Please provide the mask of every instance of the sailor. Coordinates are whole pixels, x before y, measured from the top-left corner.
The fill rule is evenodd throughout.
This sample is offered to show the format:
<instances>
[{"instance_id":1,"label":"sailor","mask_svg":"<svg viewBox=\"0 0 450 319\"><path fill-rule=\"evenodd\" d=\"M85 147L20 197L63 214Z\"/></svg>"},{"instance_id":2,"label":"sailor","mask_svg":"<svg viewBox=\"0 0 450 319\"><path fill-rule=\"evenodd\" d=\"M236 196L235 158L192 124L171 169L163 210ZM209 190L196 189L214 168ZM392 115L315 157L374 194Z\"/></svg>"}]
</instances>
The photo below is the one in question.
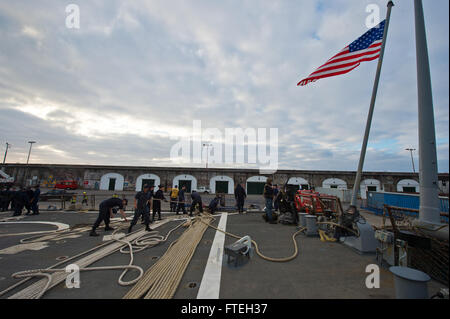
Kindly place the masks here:
<instances>
[{"instance_id":1,"label":"sailor","mask_svg":"<svg viewBox=\"0 0 450 319\"><path fill-rule=\"evenodd\" d=\"M151 214L150 213L152 209L153 204L154 192L154 185L149 185L149 193L150 199L147 203L147 207L149 215L150 223L154 222L152 221L154 220L150 219ZM144 215L143 213L141 216L141 224L145 224L145 220Z\"/></svg>"},{"instance_id":2,"label":"sailor","mask_svg":"<svg viewBox=\"0 0 450 319\"><path fill-rule=\"evenodd\" d=\"M31 208L33 212L32 215L39 215L39 209L38 205L40 198L40 187L41 186L37 185L33 188L35 188L31 201Z\"/></svg>"},{"instance_id":3,"label":"sailor","mask_svg":"<svg viewBox=\"0 0 450 319\"><path fill-rule=\"evenodd\" d=\"M5 189L7 188L2 188L0 192L0 210L3 212L7 210L8 209L7 204L8 203L9 205L9 190Z\"/></svg>"},{"instance_id":4,"label":"sailor","mask_svg":"<svg viewBox=\"0 0 450 319\"><path fill-rule=\"evenodd\" d=\"M243 209L246 196L246 193L244 189L240 183L238 183L237 187L236 185L234 196L235 194L236 203L238 210L239 214L243 213Z\"/></svg>"},{"instance_id":5,"label":"sailor","mask_svg":"<svg viewBox=\"0 0 450 319\"><path fill-rule=\"evenodd\" d=\"M83 195L82 204L84 204L88 205L88 197L86 192L83 192Z\"/></svg>"},{"instance_id":6,"label":"sailor","mask_svg":"<svg viewBox=\"0 0 450 319\"><path fill-rule=\"evenodd\" d=\"M217 194L213 200L212 199L208 207L211 214L214 214L217 210L218 205L220 200L220 196L218 195Z\"/></svg>"},{"instance_id":7,"label":"sailor","mask_svg":"<svg viewBox=\"0 0 450 319\"><path fill-rule=\"evenodd\" d=\"M150 222L149 211L148 203L152 204L151 203L151 195L150 188L154 189L154 185L150 187L147 183L143 187L143 191L138 192L135 196L134 205L135 211L133 219L130 224L128 229L128 233L132 232L132 227L136 224L141 214L144 218L144 222L146 226L145 230L149 231L153 230L149 227Z\"/></svg>"},{"instance_id":8,"label":"sailor","mask_svg":"<svg viewBox=\"0 0 450 319\"><path fill-rule=\"evenodd\" d=\"M273 220L272 213L273 196L273 192L272 179L268 178L266 183L264 187L264 191L263 195L265 200L265 208L266 216L265 220L271 224L276 224L277 222Z\"/></svg>"},{"instance_id":9,"label":"sailor","mask_svg":"<svg viewBox=\"0 0 450 319\"><path fill-rule=\"evenodd\" d=\"M274 197L273 207L275 211L278 211L279 207L279 201L277 199L279 192L278 185L275 184L273 187L273 199Z\"/></svg>"},{"instance_id":10,"label":"sailor","mask_svg":"<svg viewBox=\"0 0 450 319\"><path fill-rule=\"evenodd\" d=\"M26 216L27 214L28 216L31 212L31 204L33 197L34 193L31 187L27 187L26 190L27 199L25 203L25 207L27 210Z\"/></svg>"},{"instance_id":11,"label":"sailor","mask_svg":"<svg viewBox=\"0 0 450 319\"><path fill-rule=\"evenodd\" d=\"M161 220L161 209L162 201L167 201L164 196L163 190L162 189L162 185L159 185L158 188L158 192L157 190L153 198L153 212L152 219L154 222L156 213L158 214L158 220Z\"/></svg>"},{"instance_id":12,"label":"sailor","mask_svg":"<svg viewBox=\"0 0 450 319\"><path fill-rule=\"evenodd\" d=\"M128 203L127 199L110 198L101 202L99 206L99 215L97 219L92 228L92 231L90 232L90 236L98 236L96 229L103 220L105 224L105 231L115 230L111 227L109 225L113 212L112 213L113 208L118 207L122 216L125 221L128 221L124 212L124 208Z\"/></svg>"},{"instance_id":13,"label":"sailor","mask_svg":"<svg viewBox=\"0 0 450 319\"><path fill-rule=\"evenodd\" d=\"M7 192L6 202L5 205L6 211L8 211L11 204L11 210L13 209L12 205L12 201L14 196L14 192L13 189L9 188L8 187Z\"/></svg>"},{"instance_id":14,"label":"sailor","mask_svg":"<svg viewBox=\"0 0 450 319\"><path fill-rule=\"evenodd\" d=\"M185 207L185 192L186 188L185 186L181 186L183 187L179 190L178 197L178 203L176 211L177 216L179 214L180 208L183 212L183 214L187 214Z\"/></svg>"},{"instance_id":15,"label":"sailor","mask_svg":"<svg viewBox=\"0 0 450 319\"><path fill-rule=\"evenodd\" d=\"M193 211L194 211L196 206L197 206L198 204L200 213L203 213L203 209L202 200L200 194L194 190L193 190L191 194L192 203L190 208L190 212L189 216L193 217Z\"/></svg>"},{"instance_id":16,"label":"sailor","mask_svg":"<svg viewBox=\"0 0 450 319\"><path fill-rule=\"evenodd\" d=\"M10 210L14 211L15 207L14 208L15 202L15 198L17 191L18 190L14 187L11 187L9 190L9 192L7 200L8 200L6 208L7 206L7 209L10 205Z\"/></svg>"},{"instance_id":17,"label":"sailor","mask_svg":"<svg viewBox=\"0 0 450 319\"><path fill-rule=\"evenodd\" d=\"M174 188L172 188L170 195L170 206L171 212L175 212L177 207L177 201L179 190L177 185L175 185Z\"/></svg>"},{"instance_id":18,"label":"sailor","mask_svg":"<svg viewBox=\"0 0 450 319\"><path fill-rule=\"evenodd\" d=\"M14 212L13 216L18 216L22 214L22 211L24 207L28 200L28 197L25 189L21 188L22 189L18 190L14 193L13 202Z\"/></svg>"}]
</instances>

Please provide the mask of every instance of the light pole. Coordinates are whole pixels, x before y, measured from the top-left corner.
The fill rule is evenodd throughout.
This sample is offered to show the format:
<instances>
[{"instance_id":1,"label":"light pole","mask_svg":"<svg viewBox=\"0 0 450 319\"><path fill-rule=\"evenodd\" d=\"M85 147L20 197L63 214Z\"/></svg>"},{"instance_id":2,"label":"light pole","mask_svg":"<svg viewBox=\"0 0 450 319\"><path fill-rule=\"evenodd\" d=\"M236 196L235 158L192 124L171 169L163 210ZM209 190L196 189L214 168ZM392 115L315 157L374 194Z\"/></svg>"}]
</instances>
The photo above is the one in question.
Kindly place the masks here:
<instances>
[{"instance_id":1,"label":"light pole","mask_svg":"<svg viewBox=\"0 0 450 319\"><path fill-rule=\"evenodd\" d=\"M412 148L408 148L404 150L410 151L411 155L412 165L414 175L415 173L415 168L413 155L413 151L417 150Z\"/></svg>"},{"instance_id":2,"label":"light pole","mask_svg":"<svg viewBox=\"0 0 450 319\"><path fill-rule=\"evenodd\" d=\"M203 143L203 147L206 147L207 148L207 152L206 167L207 179L207 183L211 182L209 180L208 164L209 156L209 147L213 146L212 145L211 143Z\"/></svg>"},{"instance_id":3,"label":"light pole","mask_svg":"<svg viewBox=\"0 0 450 319\"><path fill-rule=\"evenodd\" d=\"M209 153L209 147L213 146L212 145L211 143L203 143L203 147L206 147L207 149L207 156L206 165L206 169L208 169L208 165Z\"/></svg>"},{"instance_id":4,"label":"light pole","mask_svg":"<svg viewBox=\"0 0 450 319\"><path fill-rule=\"evenodd\" d=\"M30 141L28 142L30 145L29 151L27 159L27 165L28 165L31 152L32 144L36 143L36 141Z\"/></svg>"},{"instance_id":5,"label":"light pole","mask_svg":"<svg viewBox=\"0 0 450 319\"><path fill-rule=\"evenodd\" d=\"M9 148L11 144L10 145L7 141L6 144L6 148L4 157L3 161L3 165L5 164L7 153Z\"/></svg>"},{"instance_id":6,"label":"light pole","mask_svg":"<svg viewBox=\"0 0 450 319\"><path fill-rule=\"evenodd\" d=\"M8 150L8 149L10 146L10 145L7 141L6 143L6 148L4 157L3 162L1 169L3 171L5 171L5 166L6 158Z\"/></svg>"},{"instance_id":7,"label":"light pole","mask_svg":"<svg viewBox=\"0 0 450 319\"><path fill-rule=\"evenodd\" d=\"M28 174L28 169L29 169L28 165L31 152L32 146L32 145L37 142L35 141L28 141L28 142L30 145L29 151L26 164L26 171L24 177L23 185L25 186Z\"/></svg>"}]
</instances>

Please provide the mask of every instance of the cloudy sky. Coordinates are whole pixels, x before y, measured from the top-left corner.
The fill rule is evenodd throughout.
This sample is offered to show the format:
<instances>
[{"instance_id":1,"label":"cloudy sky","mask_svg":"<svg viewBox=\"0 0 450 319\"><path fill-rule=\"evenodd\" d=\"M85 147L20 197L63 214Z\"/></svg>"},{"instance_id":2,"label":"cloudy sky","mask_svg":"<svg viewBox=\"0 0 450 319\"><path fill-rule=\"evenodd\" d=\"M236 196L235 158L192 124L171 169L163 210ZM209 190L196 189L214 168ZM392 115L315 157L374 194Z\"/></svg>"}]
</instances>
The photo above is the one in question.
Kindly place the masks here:
<instances>
[{"instance_id":1,"label":"cloudy sky","mask_svg":"<svg viewBox=\"0 0 450 319\"><path fill-rule=\"evenodd\" d=\"M384 19L387 1L335 0L193 0L103 1L19 0L11 1L1 0L0 8L0 152L4 152L6 142L12 143L6 162L26 162L29 140L35 140L30 163L59 163L156 166L165 165L192 165L170 161L170 151L179 136L190 136L194 120L202 120L202 128L215 128L221 132L228 128L278 128L278 168L333 170L355 170L357 166L377 62L366 62L347 75L320 80L304 87L296 87L297 83L366 31L367 4L378 4ZM412 171L411 160L407 147L418 148L417 96L413 0L397 0L393 10L378 96L364 169L375 171ZM449 0L424 0L433 90L439 172L449 172ZM80 29L66 27L66 5L76 3L80 10Z\"/></svg>"}]
</instances>

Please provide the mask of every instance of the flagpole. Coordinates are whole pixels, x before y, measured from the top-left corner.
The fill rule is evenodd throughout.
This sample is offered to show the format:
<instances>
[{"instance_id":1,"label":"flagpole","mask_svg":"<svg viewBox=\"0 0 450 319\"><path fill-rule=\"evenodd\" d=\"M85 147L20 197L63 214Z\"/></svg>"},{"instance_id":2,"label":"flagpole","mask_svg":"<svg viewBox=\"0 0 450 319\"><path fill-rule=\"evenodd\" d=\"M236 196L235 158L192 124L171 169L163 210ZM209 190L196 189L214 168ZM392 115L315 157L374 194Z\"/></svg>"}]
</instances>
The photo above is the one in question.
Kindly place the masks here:
<instances>
[{"instance_id":1,"label":"flagpole","mask_svg":"<svg viewBox=\"0 0 450 319\"><path fill-rule=\"evenodd\" d=\"M432 236L445 240L449 239L449 231L448 227L441 229L440 214L441 209L439 199L437 158L435 128L431 80L428 53L423 7L421 0L414 0L415 16L416 49L417 69L418 107L419 145L419 160L420 198L419 219L414 221L414 225L421 228L423 232L427 233Z\"/></svg>"},{"instance_id":2,"label":"flagpole","mask_svg":"<svg viewBox=\"0 0 450 319\"><path fill-rule=\"evenodd\" d=\"M383 60L389 25L391 13L391 10L394 5L393 1L389 1L387 5L387 13L383 38L376 74L368 116L366 126L364 138L361 150L360 158L352 195L351 204L352 205L356 206L358 190L360 186L362 172L368 141L371 125L374 109L376 99L380 76Z\"/></svg>"}]
</instances>

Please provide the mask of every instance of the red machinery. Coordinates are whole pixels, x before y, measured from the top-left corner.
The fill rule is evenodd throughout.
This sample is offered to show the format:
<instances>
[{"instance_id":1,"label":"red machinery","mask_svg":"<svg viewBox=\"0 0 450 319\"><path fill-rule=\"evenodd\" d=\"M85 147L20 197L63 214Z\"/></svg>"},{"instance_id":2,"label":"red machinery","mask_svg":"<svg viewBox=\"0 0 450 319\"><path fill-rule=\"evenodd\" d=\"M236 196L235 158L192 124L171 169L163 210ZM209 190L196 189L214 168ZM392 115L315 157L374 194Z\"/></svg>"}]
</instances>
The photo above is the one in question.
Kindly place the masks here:
<instances>
[{"instance_id":1,"label":"red machinery","mask_svg":"<svg viewBox=\"0 0 450 319\"><path fill-rule=\"evenodd\" d=\"M310 190L300 190L295 194L294 201L296 209L300 212L304 212L310 214L325 214L342 212L342 207L339 198L335 196L321 194Z\"/></svg>"},{"instance_id":2,"label":"red machinery","mask_svg":"<svg viewBox=\"0 0 450 319\"><path fill-rule=\"evenodd\" d=\"M310 213L314 211L321 211L321 208L318 201L319 193L308 190L298 190L296 194L295 193L294 201L297 211L302 212Z\"/></svg>"}]
</instances>

